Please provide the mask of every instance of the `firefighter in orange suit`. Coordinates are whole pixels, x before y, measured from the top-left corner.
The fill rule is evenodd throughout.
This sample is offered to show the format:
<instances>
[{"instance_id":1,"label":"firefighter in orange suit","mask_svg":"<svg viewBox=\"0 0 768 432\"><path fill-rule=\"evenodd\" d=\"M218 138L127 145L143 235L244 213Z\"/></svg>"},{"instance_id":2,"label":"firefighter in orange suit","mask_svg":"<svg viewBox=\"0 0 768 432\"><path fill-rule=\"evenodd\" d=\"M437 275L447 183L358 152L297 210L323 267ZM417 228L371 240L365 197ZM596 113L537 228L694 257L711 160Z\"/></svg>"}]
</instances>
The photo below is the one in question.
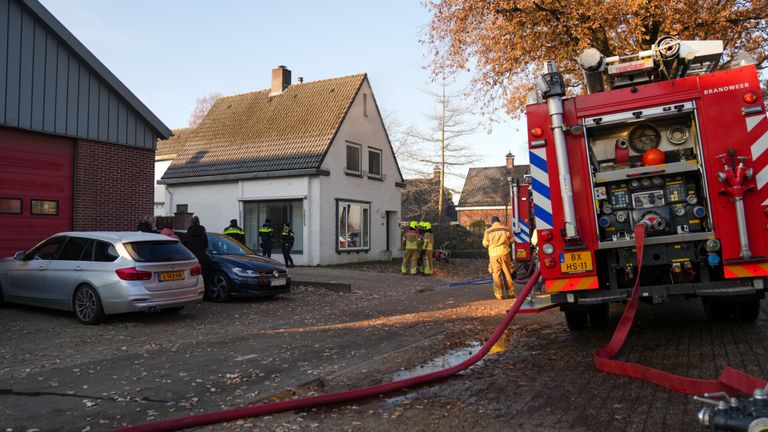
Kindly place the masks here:
<instances>
[{"instance_id":1,"label":"firefighter in orange suit","mask_svg":"<svg viewBox=\"0 0 768 432\"><path fill-rule=\"evenodd\" d=\"M492 224L490 228L485 231L482 244L488 250L490 262L490 269L493 276L494 294L497 299L508 298L514 298L514 287L511 273L512 265L510 255L510 245L513 241L512 235L508 228L500 223L500 219L494 215L491 220ZM503 272L508 292L505 296L503 282L501 278Z\"/></svg>"},{"instance_id":2,"label":"firefighter in orange suit","mask_svg":"<svg viewBox=\"0 0 768 432\"><path fill-rule=\"evenodd\" d=\"M427 222L421 222L420 226L422 230L422 243L421 247L423 259L423 275L431 275L434 267L433 259L434 237L431 228L431 223Z\"/></svg>"},{"instance_id":3,"label":"firefighter in orange suit","mask_svg":"<svg viewBox=\"0 0 768 432\"><path fill-rule=\"evenodd\" d=\"M410 275L417 275L417 262L419 257L421 242L418 227L418 222L412 220L409 225L403 232L401 243L402 248L405 251L401 268L402 274L407 274L410 267Z\"/></svg>"}]
</instances>

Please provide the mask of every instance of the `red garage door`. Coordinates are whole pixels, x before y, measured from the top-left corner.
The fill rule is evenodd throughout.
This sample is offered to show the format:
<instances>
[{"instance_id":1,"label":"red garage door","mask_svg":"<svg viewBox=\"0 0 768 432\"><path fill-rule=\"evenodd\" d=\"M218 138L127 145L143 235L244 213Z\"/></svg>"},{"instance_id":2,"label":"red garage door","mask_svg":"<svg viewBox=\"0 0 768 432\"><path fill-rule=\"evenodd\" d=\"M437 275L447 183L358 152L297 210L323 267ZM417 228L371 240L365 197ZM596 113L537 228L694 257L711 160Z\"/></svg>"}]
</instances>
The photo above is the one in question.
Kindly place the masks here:
<instances>
[{"instance_id":1,"label":"red garage door","mask_svg":"<svg viewBox=\"0 0 768 432\"><path fill-rule=\"evenodd\" d=\"M0 257L10 256L18 250L27 250L46 237L54 233L72 229L73 182L73 140L49 135L26 132L0 127Z\"/></svg>"}]
</instances>

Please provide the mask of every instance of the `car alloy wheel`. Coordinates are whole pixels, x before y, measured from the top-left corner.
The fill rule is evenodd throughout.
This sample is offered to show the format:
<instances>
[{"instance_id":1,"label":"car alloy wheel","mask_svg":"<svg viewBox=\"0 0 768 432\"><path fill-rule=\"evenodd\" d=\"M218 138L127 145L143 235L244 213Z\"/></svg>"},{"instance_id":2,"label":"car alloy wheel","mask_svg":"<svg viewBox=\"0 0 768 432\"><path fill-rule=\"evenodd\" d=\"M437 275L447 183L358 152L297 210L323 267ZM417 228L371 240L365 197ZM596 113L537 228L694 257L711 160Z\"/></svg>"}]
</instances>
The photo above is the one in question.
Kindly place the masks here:
<instances>
[{"instance_id":1,"label":"car alloy wheel","mask_svg":"<svg viewBox=\"0 0 768 432\"><path fill-rule=\"evenodd\" d=\"M79 321L85 324L91 325L100 323L104 318L104 313L100 298L94 288L87 286L83 286L78 289L75 294L73 304L76 316Z\"/></svg>"},{"instance_id":2,"label":"car alloy wheel","mask_svg":"<svg viewBox=\"0 0 768 432\"><path fill-rule=\"evenodd\" d=\"M208 297L211 301L218 302L224 302L230 300L230 286L228 278L224 273L215 273L212 278L208 288Z\"/></svg>"}]
</instances>

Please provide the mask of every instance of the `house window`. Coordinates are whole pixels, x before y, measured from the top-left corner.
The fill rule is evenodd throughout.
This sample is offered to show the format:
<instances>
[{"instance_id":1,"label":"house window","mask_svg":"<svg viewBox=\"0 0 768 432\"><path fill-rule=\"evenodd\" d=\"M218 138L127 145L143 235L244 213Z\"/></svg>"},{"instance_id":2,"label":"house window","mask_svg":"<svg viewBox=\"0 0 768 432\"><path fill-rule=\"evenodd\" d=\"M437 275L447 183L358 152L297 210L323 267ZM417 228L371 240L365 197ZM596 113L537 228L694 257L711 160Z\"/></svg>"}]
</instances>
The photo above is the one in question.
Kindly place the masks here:
<instances>
[{"instance_id":1,"label":"house window","mask_svg":"<svg viewBox=\"0 0 768 432\"><path fill-rule=\"evenodd\" d=\"M5 214L22 214L22 200L14 198L0 198L0 213Z\"/></svg>"},{"instance_id":2,"label":"house window","mask_svg":"<svg viewBox=\"0 0 768 432\"><path fill-rule=\"evenodd\" d=\"M361 173L361 145L348 142L346 146L346 163L345 172L359 175L363 173Z\"/></svg>"},{"instance_id":3,"label":"house window","mask_svg":"<svg viewBox=\"0 0 768 432\"><path fill-rule=\"evenodd\" d=\"M281 235L284 222L289 222L294 233L294 243L291 254L303 254L304 213L303 208L303 200L294 200L244 201L244 215L243 228L246 232L246 245L255 251L260 251L260 242L258 230L264 224L266 219L270 219L270 223L273 229L273 256L280 254L281 244Z\"/></svg>"},{"instance_id":4,"label":"house window","mask_svg":"<svg viewBox=\"0 0 768 432\"><path fill-rule=\"evenodd\" d=\"M382 151L374 148L368 148L368 177L381 178L382 176Z\"/></svg>"},{"instance_id":5,"label":"house window","mask_svg":"<svg viewBox=\"0 0 768 432\"><path fill-rule=\"evenodd\" d=\"M54 200L36 200L32 199L31 202L31 215L51 215L55 216L59 214L58 201Z\"/></svg>"},{"instance_id":6,"label":"house window","mask_svg":"<svg viewBox=\"0 0 768 432\"><path fill-rule=\"evenodd\" d=\"M337 251L370 250L370 203L349 201L337 200Z\"/></svg>"},{"instance_id":7,"label":"house window","mask_svg":"<svg viewBox=\"0 0 768 432\"><path fill-rule=\"evenodd\" d=\"M176 213L188 213L188 204L177 204L176 207Z\"/></svg>"}]
</instances>

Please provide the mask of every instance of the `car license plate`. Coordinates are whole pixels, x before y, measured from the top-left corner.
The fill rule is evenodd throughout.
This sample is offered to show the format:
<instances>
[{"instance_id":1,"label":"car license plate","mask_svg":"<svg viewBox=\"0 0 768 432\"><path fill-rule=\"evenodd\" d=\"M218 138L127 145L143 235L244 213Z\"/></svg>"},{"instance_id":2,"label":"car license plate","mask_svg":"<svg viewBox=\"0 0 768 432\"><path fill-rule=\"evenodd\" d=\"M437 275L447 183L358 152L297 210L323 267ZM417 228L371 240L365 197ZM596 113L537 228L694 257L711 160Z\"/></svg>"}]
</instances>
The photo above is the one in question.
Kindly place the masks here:
<instances>
[{"instance_id":1,"label":"car license plate","mask_svg":"<svg viewBox=\"0 0 768 432\"><path fill-rule=\"evenodd\" d=\"M593 270L592 256L590 251L582 251L578 252L568 252L560 254L561 273L579 273L591 271Z\"/></svg>"},{"instance_id":2,"label":"car license plate","mask_svg":"<svg viewBox=\"0 0 768 432\"><path fill-rule=\"evenodd\" d=\"M287 282L286 283L286 279L278 278L271 280L271 286L285 286Z\"/></svg>"},{"instance_id":3,"label":"car license plate","mask_svg":"<svg viewBox=\"0 0 768 432\"><path fill-rule=\"evenodd\" d=\"M182 280L184 279L184 272L163 272L158 274L158 281L161 282L173 281Z\"/></svg>"}]
</instances>

